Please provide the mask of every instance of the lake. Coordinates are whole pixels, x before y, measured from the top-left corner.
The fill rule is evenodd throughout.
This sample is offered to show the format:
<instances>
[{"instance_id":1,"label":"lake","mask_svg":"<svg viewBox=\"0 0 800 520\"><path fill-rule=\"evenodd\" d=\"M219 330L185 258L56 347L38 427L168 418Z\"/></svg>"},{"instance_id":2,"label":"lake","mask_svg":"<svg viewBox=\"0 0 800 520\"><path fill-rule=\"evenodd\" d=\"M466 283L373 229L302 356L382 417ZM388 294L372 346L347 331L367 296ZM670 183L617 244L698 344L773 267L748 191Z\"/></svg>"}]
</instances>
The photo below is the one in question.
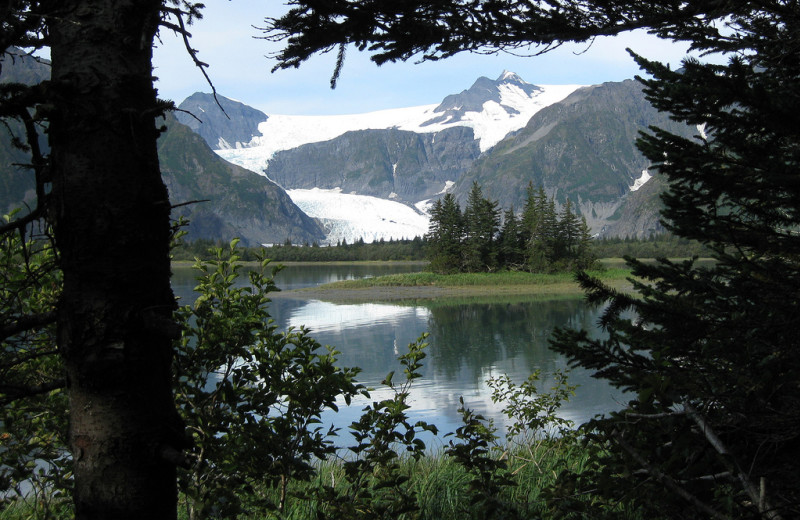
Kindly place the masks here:
<instances>
[{"instance_id":1,"label":"lake","mask_svg":"<svg viewBox=\"0 0 800 520\"><path fill-rule=\"evenodd\" d=\"M460 425L459 398L463 397L467 406L501 426L505 424L501 403L493 403L486 379L506 374L520 384L537 368L543 374L540 390L552 387L551 373L567 367L566 359L548 349L548 339L554 327L584 328L599 335L596 324L600 312L574 296L561 299L538 300L534 297L517 297L512 301L487 303L447 300L420 300L409 302L339 304L312 299L274 298L269 310L279 329L305 326L320 343L333 346L340 351L339 365L361 367L360 382L374 389L372 399L389 397L380 384L389 371L398 370L395 381L402 375L396 356L407 351L407 346L425 332L430 333L422 377L412 385L410 416L436 424L442 433L452 432ZM291 265L276 275L276 285L285 290L308 287L341 280L420 270L420 264ZM561 415L579 424L597 414L620 408L621 394L580 368L570 372L570 383L579 385L575 396L563 406ZM175 267L173 281L174 292L185 301L191 301L195 273L189 268ZM367 401L360 400L334 414L328 413L324 419L345 428L359 416Z\"/></svg>"}]
</instances>

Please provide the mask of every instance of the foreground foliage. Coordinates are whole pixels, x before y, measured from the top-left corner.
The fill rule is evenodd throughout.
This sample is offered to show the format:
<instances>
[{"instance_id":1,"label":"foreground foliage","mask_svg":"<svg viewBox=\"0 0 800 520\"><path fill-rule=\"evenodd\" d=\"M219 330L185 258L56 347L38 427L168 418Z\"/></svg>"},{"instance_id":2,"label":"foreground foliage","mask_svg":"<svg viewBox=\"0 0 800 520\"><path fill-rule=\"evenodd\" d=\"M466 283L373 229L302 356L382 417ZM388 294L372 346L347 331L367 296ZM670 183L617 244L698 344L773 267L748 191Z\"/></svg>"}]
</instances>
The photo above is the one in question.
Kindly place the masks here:
<instances>
[{"instance_id":1,"label":"foreground foliage","mask_svg":"<svg viewBox=\"0 0 800 520\"><path fill-rule=\"evenodd\" d=\"M234 241L228 249L214 249L215 261L197 262L198 280L196 302L178 309L178 319L184 326L182 337L176 348L175 365L175 399L192 440L187 467L178 473L189 519L236 515L249 509L283 511L288 483L293 480L307 480L314 472L311 461L332 455L336 449L331 439L335 432L320 427L322 411L337 409L337 398L346 401L365 390L353 380L359 369L336 367L336 350L319 344L304 330L277 331L268 314L269 293L276 289L272 276L277 270L267 273L268 261L262 260L258 269L248 270L246 284L242 279L240 259ZM253 490L265 486L279 488L275 501L260 498Z\"/></svg>"},{"instance_id":2,"label":"foreground foliage","mask_svg":"<svg viewBox=\"0 0 800 520\"><path fill-rule=\"evenodd\" d=\"M0 235L0 510L13 501L24 501L32 516L47 517L70 501L72 466L67 447L67 398L63 389L65 382L61 363L55 343L55 315L53 309L60 292L62 278L55 266L56 254L45 233L31 237L18 233ZM11 222L15 215L5 215L4 222Z\"/></svg>"},{"instance_id":3,"label":"foreground foliage","mask_svg":"<svg viewBox=\"0 0 800 520\"><path fill-rule=\"evenodd\" d=\"M800 298L800 112L800 11L795 0L654 2L604 1L489 2L422 0L402 2L329 0L321 14L314 2L298 0L288 14L268 24L267 36L285 43L277 67L295 67L316 53L339 48L339 59L332 78L338 78L348 45L370 52L376 63L419 57L433 61L464 51L492 52L541 45L543 53L565 42L584 42L641 28L663 38L686 43L701 56L715 55L714 63L685 58L679 70L634 56L650 79L641 80L650 103L698 132L692 139L653 128L638 141L639 148L668 183L663 212L664 225L678 237L697 240L712 251L713 264L699 265L692 261L646 264L631 260L638 296L620 293L585 275L580 278L592 301L607 305L601 321L606 336L591 337L584 331L563 331L555 337L554 347L617 386L632 391L627 409L592 423L593 433L585 438L594 464L588 474L563 476L563 487L597 496L649 518L795 518L800 516L799 470L800 450ZM617 516L577 501L567 513L576 518Z\"/></svg>"},{"instance_id":4,"label":"foreground foliage","mask_svg":"<svg viewBox=\"0 0 800 520\"><path fill-rule=\"evenodd\" d=\"M176 401L190 441L179 461L180 509L187 520L227 517L252 518L327 518L331 519L462 518L523 518L546 515L562 497L552 491L556 467L580 473L583 462L571 424L557 417L558 409L574 390L560 373L551 392L539 392L537 373L519 386L505 376L490 381L494 401L503 405L511 423L503 444L493 426L461 404L463 424L440 452L431 451L420 434L436 435L436 425L409 419L409 388L418 378L426 353L425 336L410 344L407 353L398 356L402 373L388 373L382 384L389 397L371 402L367 391L354 380L359 370L336 367L336 351L315 341L303 330L277 331L268 314L269 295L275 288L267 259L244 277L236 242L214 251L215 260L198 262L197 301L176 311L183 328L174 359ZM56 389L40 400L24 399L25 407L4 406L2 466L7 485L18 486L19 494L9 496L0 513L0 518L71 518L72 512L65 494L71 483L64 437L66 406ZM348 427L348 443L336 443L338 431L321 425L321 414L357 397L365 403L361 416ZM41 367L18 366L18 374L28 377L42 373ZM48 471L31 471L33 457ZM22 491L26 480L35 485L33 494ZM47 279L57 289L59 278ZM43 336L46 345L52 345L52 337Z\"/></svg>"},{"instance_id":5,"label":"foreground foliage","mask_svg":"<svg viewBox=\"0 0 800 520\"><path fill-rule=\"evenodd\" d=\"M703 50L731 53L727 65L709 65L687 59L681 72L637 57L654 79L644 81L647 98L660 109L671 111L676 119L700 127L696 139L684 139L656 129L641 138L638 145L669 182L664 211L665 225L676 235L700 241L712 251L713 265L697 265L693 261L646 264L630 260L640 299L617 293L587 275L580 278L592 301L610 303L601 320L608 337L592 339L583 332L561 332L553 344L577 363L637 395L624 410L592 425L610 449L598 455L599 468L591 479L576 479L576 486L586 489L599 487L605 495L630 503L648 517L789 518L800 516L800 492L797 484L800 449L800 345L797 332L800 316L800 215L797 202L800 198L800 125L781 116L785 107L799 103L800 60L789 49L798 44L797 8L777 1L732 14L725 34L694 27L684 37Z\"/></svg>"}]
</instances>

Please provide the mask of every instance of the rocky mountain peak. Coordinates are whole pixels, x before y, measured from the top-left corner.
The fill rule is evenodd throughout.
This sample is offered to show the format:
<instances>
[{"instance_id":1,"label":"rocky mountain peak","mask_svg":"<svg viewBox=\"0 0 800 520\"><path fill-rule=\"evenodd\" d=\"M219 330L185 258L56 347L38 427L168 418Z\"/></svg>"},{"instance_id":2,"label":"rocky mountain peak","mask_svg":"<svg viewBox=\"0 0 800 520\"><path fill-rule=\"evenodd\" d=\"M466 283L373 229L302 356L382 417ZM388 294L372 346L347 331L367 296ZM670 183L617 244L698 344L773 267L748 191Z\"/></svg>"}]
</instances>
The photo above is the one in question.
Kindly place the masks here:
<instances>
[{"instance_id":1,"label":"rocky mountain peak","mask_svg":"<svg viewBox=\"0 0 800 520\"><path fill-rule=\"evenodd\" d=\"M258 125L268 119L267 115L260 111L244 104L219 95L215 98L212 94L197 92L190 96L179 105L180 112L175 113L178 121L187 126L204 138L212 149L226 149L246 146L255 136L259 136Z\"/></svg>"},{"instance_id":2,"label":"rocky mountain peak","mask_svg":"<svg viewBox=\"0 0 800 520\"><path fill-rule=\"evenodd\" d=\"M509 115L516 115L520 113L520 101L528 101L541 91L541 88L523 81L516 73L504 71L495 81L483 76L478 78L470 88L459 93L447 96L433 111L439 115L425 122L424 125L447 123L463 120L468 112L483 112L486 104L493 102Z\"/></svg>"}]
</instances>

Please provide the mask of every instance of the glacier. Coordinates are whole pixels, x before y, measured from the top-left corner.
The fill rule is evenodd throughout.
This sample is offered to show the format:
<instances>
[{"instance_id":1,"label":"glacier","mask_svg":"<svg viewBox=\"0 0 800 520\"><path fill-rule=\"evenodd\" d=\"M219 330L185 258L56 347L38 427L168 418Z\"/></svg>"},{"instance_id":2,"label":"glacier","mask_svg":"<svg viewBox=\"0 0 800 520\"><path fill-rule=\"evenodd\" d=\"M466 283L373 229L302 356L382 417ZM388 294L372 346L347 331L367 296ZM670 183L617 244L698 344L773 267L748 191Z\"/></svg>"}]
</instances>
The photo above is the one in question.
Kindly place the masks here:
<instances>
[{"instance_id":1,"label":"glacier","mask_svg":"<svg viewBox=\"0 0 800 520\"><path fill-rule=\"evenodd\" d=\"M476 139L480 141L480 148L482 153L492 147L510 133L524 127L536 112L563 99L583 85L544 85L530 97L516 85L500 85L501 102L486 101L481 112L466 112L461 119L432 124L424 124L438 115L435 104L384 110L359 114L315 116L271 115L257 127L261 135L253 138L247 145L215 150L222 158L260 174L264 175L271 157L277 152L294 148L306 144L330 140L349 131L393 128L420 133L435 133L450 127L461 126L472 128ZM511 113L503 107L513 108L517 113Z\"/></svg>"},{"instance_id":2,"label":"glacier","mask_svg":"<svg viewBox=\"0 0 800 520\"><path fill-rule=\"evenodd\" d=\"M412 239L417 236L422 236L427 233L430 219L429 215L402 203L370 196L342 193L340 189L327 190L316 188L287 190L287 194L300 209L310 216L321 220L326 232L325 245L333 245L344 240L351 244L360 239L368 242L397 239Z\"/></svg>"},{"instance_id":3,"label":"glacier","mask_svg":"<svg viewBox=\"0 0 800 520\"><path fill-rule=\"evenodd\" d=\"M652 177L648 170L644 169L641 173L640 177L636 179L633 185L629 187L630 192L636 191L639 189L652 178Z\"/></svg>"},{"instance_id":4,"label":"glacier","mask_svg":"<svg viewBox=\"0 0 800 520\"><path fill-rule=\"evenodd\" d=\"M446 120L434 123L429 122L443 114L435 111L440 105L434 104L377 111L359 114L316 116L269 115L267 120L259 124L258 130L261 134L246 144L236 143L236 147L214 150L223 159L269 178L268 169L269 161L275 153L311 143L331 140L349 131L392 128L419 133L435 133L458 125L471 128L482 152L487 151L510 133L522 129L536 112L561 100L585 85L538 85L536 90L529 94L515 82L523 81L514 74L505 71L498 80L499 101L489 100L484 102L481 111L467 111ZM327 235L325 242L331 245L345 239L349 244L361 238L366 242L395 239L411 238L424 235L428 231L430 200L418 201L413 207L395 201L354 194L344 194L341 190L303 189L286 189L287 193L294 203L310 216L319 219L324 225ZM448 181L441 193L451 191L454 185L452 181Z\"/></svg>"}]
</instances>

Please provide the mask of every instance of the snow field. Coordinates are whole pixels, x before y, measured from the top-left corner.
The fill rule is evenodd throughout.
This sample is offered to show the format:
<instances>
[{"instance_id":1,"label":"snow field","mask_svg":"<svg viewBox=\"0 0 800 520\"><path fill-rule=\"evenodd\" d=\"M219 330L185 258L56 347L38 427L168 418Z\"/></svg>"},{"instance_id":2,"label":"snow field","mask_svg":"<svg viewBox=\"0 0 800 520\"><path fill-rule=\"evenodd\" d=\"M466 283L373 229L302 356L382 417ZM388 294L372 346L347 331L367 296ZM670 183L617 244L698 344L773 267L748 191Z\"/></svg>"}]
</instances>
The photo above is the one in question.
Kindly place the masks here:
<instances>
[{"instance_id":1,"label":"snow field","mask_svg":"<svg viewBox=\"0 0 800 520\"><path fill-rule=\"evenodd\" d=\"M327 234L326 242L333 245L344 239L351 244L361 238L366 242L396 239L412 239L417 236L421 236L428 232L429 215L421 214L405 204L375 197L341 193L339 189L327 190L315 188L310 190L304 189L287 190L287 193L296 205L308 215L323 221Z\"/></svg>"}]
</instances>

